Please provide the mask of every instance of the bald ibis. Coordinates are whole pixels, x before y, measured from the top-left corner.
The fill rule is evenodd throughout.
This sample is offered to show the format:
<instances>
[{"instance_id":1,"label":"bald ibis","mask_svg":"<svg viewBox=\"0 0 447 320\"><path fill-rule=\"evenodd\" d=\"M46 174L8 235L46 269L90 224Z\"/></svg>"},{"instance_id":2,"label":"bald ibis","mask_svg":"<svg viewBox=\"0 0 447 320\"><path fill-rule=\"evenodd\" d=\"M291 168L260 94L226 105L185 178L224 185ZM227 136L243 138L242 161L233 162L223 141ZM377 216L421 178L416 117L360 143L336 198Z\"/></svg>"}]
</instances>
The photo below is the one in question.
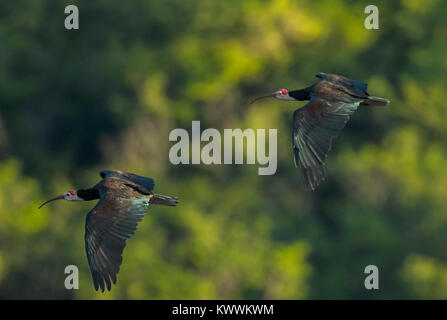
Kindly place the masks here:
<instances>
[{"instance_id":1,"label":"bald ibis","mask_svg":"<svg viewBox=\"0 0 447 320\"><path fill-rule=\"evenodd\" d=\"M367 92L367 84L340 75L320 73L315 75L322 80L309 87L299 90L290 91L282 89L267 95L256 98L251 103L261 99L271 97L282 100L291 101L299 101L310 100L305 106L295 111L293 115L292 146L293 146L295 166L300 165L307 189L314 190L325 178L325 161L332 145L332 141L344 127L351 115L356 111L358 106L386 106L390 100L371 96Z\"/></svg>"},{"instance_id":2,"label":"bald ibis","mask_svg":"<svg viewBox=\"0 0 447 320\"><path fill-rule=\"evenodd\" d=\"M111 282L116 283L116 279L122 260L122 253L128 239L136 230L138 223L142 220L149 205L154 204L172 206L178 205L178 197L159 195L152 192L154 185L153 179L129 173L118 171L102 170L100 174L102 180L91 189L69 190L64 194L44 202L39 208L52 201L62 199L70 201L86 201L99 199L96 205L87 215L85 229L85 247L95 289L101 288L103 293L106 286L110 292L111 288Z\"/></svg>"}]
</instances>

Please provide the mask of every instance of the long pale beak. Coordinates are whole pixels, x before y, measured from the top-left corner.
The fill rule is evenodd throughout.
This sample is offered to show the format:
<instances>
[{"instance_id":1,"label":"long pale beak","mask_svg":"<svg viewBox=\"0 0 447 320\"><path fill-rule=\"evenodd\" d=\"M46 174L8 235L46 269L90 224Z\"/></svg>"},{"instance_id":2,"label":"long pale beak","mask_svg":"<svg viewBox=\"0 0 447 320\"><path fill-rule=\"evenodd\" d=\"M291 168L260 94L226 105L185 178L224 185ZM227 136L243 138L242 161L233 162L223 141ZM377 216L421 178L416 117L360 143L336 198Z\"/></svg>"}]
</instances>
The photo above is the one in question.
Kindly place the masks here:
<instances>
[{"instance_id":1,"label":"long pale beak","mask_svg":"<svg viewBox=\"0 0 447 320\"><path fill-rule=\"evenodd\" d=\"M39 206L39 209L45 205L46 204L53 201L58 200L64 199L64 195L59 195L61 196L58 196L45 202Z\"/></svg>"},{"instance_id":2,"label":"long pale beak","mask_svg":"<svg viewBox=\"0 0 447 320\"><path fill-rule=\"evenodd\" d=\"M265 98L275 97L277 93L278 92L276 92L263 96L256 98L249 103L250 104L252 104L257 101Z\"/></svg>"}]
</instances>

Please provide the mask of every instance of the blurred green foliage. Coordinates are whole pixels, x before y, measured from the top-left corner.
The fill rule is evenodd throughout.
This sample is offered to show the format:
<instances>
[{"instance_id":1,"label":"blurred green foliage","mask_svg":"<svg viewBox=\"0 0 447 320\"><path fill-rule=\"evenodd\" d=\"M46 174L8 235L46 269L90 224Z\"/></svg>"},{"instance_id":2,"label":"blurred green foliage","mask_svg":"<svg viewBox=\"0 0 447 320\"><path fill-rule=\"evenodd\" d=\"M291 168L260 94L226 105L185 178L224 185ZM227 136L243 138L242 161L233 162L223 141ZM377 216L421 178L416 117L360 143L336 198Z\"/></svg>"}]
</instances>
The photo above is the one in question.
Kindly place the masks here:
<instances>
[{"instance_id":1,"label":"blurred green foliage","mask_svg":"<svg viewBox=\"0 0 447 320\"><path fill-rule=\"evenodd\" d=\"M380 14L380 30L366 30L363 25L365 1L327 1L259 0L79 1L20 0L0 2L0 298L47 298L220 299L391 298L447 298L447 166L447 91L447 53L446 2L440 0L376 1ZM152 207L127 245L118 281L110 293L102 294L94 291L84 251L84 218L94 203L56 203L37 211L39 203L68 189L92 187L99 179L98 171L103 168L119 169L155 178L158 193L178 196L181 201L177 208ZM300 171L293 166L290 136L292 111L302 104L267 101L249 107L247 103L252 97L284 87L295 90L312 84L317 71L338 73L369 83L369 93L392 100L387 108L360 108L335 142L327 163L329 176L315 193L304 192ZM169 131L180 126L189 130L192 120L200 120L203 128L278 128L278 170L275 176L257 176L257 166L172 166L168 159ZM372 263L380 269L380 291L365 291L363 268ZM80 30L68 31L63 28L65 5L77 4L80 11ZM68 291L64 288L64 268L71 263L80 268L80 290Z\"/></svg>"}]
</instances>

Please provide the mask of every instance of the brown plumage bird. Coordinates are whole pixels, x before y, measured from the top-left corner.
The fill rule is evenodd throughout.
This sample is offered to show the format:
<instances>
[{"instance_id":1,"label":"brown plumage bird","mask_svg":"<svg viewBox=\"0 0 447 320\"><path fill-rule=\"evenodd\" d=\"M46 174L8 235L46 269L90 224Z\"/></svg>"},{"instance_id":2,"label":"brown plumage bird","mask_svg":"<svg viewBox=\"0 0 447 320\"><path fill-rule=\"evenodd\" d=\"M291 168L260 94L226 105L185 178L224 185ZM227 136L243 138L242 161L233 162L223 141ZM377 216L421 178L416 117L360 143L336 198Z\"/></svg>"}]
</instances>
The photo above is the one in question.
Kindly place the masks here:
<instances>
[{"instance_id":1,"label":"brown plumage bird","mask_svg":"<svg viewBox=\"0 0 447 320\"><path fill-rule=\"evenodd\" d=\"M115 285L122 259L122 253L128 239L136 230L138 223L142 220L149 205L154 204L172 206L178 205L178 197L159 195L152 192L154 185L153 179L124 172L118 171L103 170L99 173L103 179L91 189L69 190L64 194L44 202L39 208L52 201L62 199L70 201L86 201L100 199L96 205L87 215L85 229L85 247L95 289L104 292L105 286L110 292L112 281Z\"/></svg>"},{"instance_id":2,"label":"brown plumage bird","mask_svg":"<svg viewBox=\"0 0 447 320\"><path fill-rule=\"evenodd\" d=\"M300 165L306 184L307 189L314 190L325 178L325 161L332 145L332 141L344 127L351 115L356 111L358 106L386 106L390 100L371 96L367 92L367 84L335 74L319 73L315 75L322 80L311 86L300 90L289 91L282 89L268 95L257 98L250 103L252 103L260 99L271 97L282 100L293 101L311 100L305 106L295 111L293 115L292 146L293 145L295 165Z\"/></svg>"}]
</instances>

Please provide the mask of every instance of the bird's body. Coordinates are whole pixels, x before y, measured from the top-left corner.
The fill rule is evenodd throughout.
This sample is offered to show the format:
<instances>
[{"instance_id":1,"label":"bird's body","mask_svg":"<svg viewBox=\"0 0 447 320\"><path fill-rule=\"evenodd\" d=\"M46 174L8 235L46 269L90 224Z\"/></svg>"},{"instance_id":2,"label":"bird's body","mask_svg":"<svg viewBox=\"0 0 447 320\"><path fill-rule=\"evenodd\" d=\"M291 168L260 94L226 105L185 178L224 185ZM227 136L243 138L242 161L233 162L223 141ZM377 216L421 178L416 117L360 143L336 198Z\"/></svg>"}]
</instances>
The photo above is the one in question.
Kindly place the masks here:
<instances>
[{"instance_id":1,"label":"bird's body","mask_svg":"<svg viewBox=\"0 0 447 320\"><path fill-rule=\"evenodd\" d=\"M255 100L268 97L291 101L297 101L310 100L307 104L294 112L293 117L292 142L295 164L300 166L308 189L314 190L325 177L325 171L324 164L332 145L332 141L344 127L351 115L360 105L385 106L390 102L386 99L370 96L367 92L367 84L362 82L334 74L319 73L315 75L322 80L311 86L300 90L288 91L284 88L269 95L261 97Z\"/></svg>"},{"instance_id":2,"label":"bird's body","mask_svg":"<svg viewBox=\"0 0 447 320\"><path fill-rule=\"evenodd\" d=\"M96 291L100 288L111 290L111 282L116 283L116 277L122 262L122 253L128 239L135 231L139 222L143 219L149 204L158 204L172 206L177 205L178 199L174 197L153 194L154 181L149 178L119 171L102 170L100 174L103 179L91 189L69 190L63 195L47 201L43 205L53 200L62 199L75 201L100 199L96 205L87 215L85 229L85 244L88 262L90 267L94 284Z\"/></svg>"}]
</instances>

